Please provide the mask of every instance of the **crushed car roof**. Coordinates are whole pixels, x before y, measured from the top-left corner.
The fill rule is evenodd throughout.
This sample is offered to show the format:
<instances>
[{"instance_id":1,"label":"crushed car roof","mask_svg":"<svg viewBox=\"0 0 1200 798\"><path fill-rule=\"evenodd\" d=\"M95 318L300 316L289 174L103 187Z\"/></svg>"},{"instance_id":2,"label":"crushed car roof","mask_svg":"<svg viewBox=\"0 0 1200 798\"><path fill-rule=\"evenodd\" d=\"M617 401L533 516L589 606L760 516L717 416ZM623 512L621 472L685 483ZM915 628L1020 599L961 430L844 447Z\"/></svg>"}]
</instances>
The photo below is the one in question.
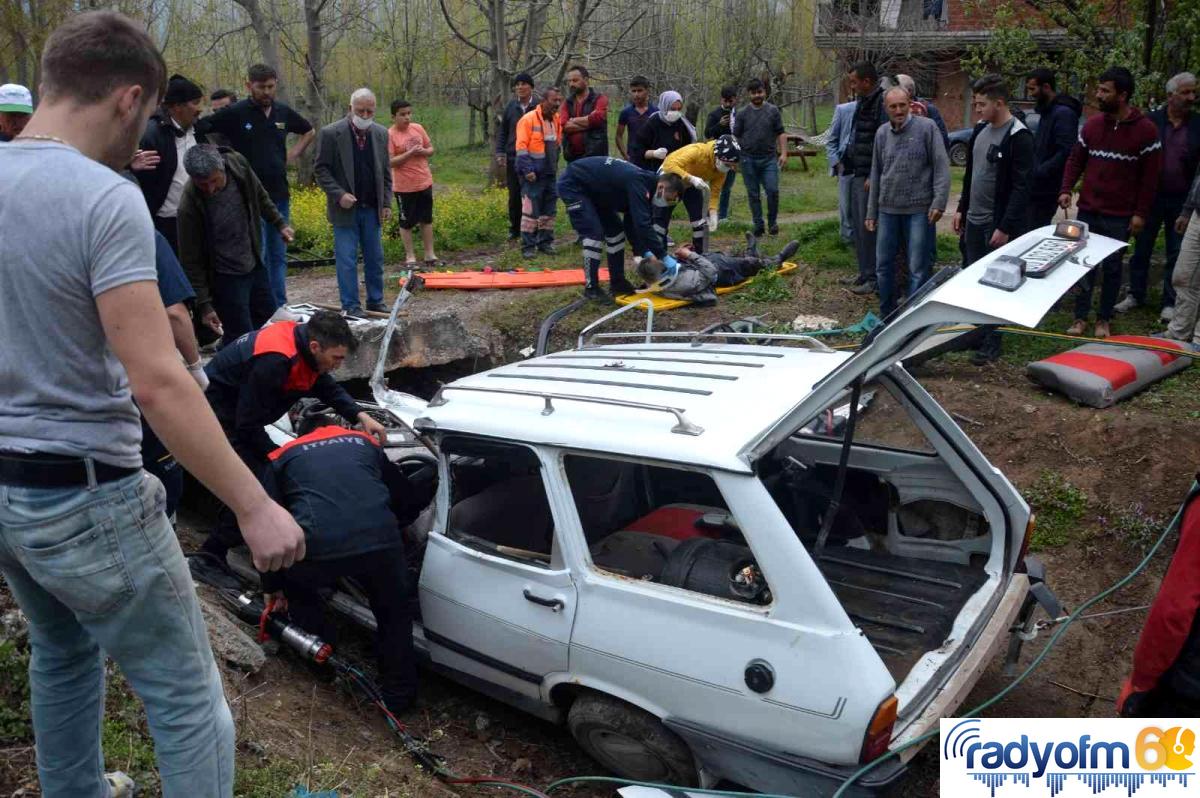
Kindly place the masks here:
<instances>
[{"instance_id":1,"label":"crushed car roof","mask_svg":"<svg viewBox=\"0 0 1200 798\"><path fill-rule=\"evenodd\" d=\"M623 455L652 458L738 471L750 471L747 463L738 457L738 451L789 411L816 383L850 356L844 352L717 343L638 344L596 346L546 355L460 379L444 387L421 415L443 430L451 430Z\"/></svg>"}]
</instances>

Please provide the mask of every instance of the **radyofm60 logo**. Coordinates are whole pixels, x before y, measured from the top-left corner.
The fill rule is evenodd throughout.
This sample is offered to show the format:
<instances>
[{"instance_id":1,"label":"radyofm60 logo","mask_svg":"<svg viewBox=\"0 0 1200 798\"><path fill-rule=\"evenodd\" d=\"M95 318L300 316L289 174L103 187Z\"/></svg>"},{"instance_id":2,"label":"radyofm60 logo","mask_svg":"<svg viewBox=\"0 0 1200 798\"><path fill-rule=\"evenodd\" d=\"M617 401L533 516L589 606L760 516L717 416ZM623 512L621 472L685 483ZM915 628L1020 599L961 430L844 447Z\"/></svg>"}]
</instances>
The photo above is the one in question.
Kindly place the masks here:
<instances>
[{"instance_id":1,"label":"radyofm60 logo","mask_svg":"<svg viewBox=\"0 0 1200 798\"><path fill-rule=\"evenodd\" d=\"M1136 793L1155 797L1197 795L1196 739L1200 721L1182 721L1178 719L1084 719L973 718L941 720L941 796L1046 796L1068 798L1099 795L1114 786L1114 795L1132 796Z\"/></svg>"}]
</instances>

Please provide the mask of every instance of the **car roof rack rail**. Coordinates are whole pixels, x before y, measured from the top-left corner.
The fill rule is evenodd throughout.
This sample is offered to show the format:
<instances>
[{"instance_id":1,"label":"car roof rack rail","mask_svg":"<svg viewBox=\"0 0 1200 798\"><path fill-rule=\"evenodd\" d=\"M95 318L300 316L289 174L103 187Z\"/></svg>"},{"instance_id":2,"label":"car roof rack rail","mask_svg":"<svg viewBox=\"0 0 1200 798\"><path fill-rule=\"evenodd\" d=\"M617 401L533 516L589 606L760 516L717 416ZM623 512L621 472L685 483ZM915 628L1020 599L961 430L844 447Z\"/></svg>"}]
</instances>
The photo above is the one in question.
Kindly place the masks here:
<instances>
[{"instance_id":1,"label":"car roof rack rail","mask_svg":"<svg viewBox=\"0 0 1200 798\"><path fill-rule=\"evenodd\" d=\"M695 424L687 419L683 408L617 399L597 397L590 397L528 390L458 385L451 384L442 386L428 404L428 408L446 405L448 401L444 394L447 390L465 391L535 397L543 400L545 404L540 414L547 416L555 412L553 400L581 402L668 413L674 416L676 423L671 429L671 433L695 436L700 436L704 431L703 427Z\"/></svg>"},{"instance_id":2,"label":"car roof rack rail","mask_svg":"<svg viewBox=\"0 0 1200 798\"><path fill-rule=\"evenodd\" d=\"M586 347L588 334L607 322L634 308L644 308L647 313L646 328L644 333L626 333L622 335L645 336L645 343L651 343L650 337L653 333L654 309L653 302L648 298L643 298L615 310L597 319L585 327L580 333L576 347L581 349Z\"/></svg>"},{"instance_id":3,"label":"car roof rack rail","mask_svg":"<svg viewBox=\"0 0 1200 798\"><path fill-rule=\"evenodd\" d=\"M646 343L653 343L657 338L666 341L686 339L693 347L698 347L708 339L713 339L719 342L725 339L742 339L790 342L803 344L805 348L820 352L837 352L815 337L799 334L742 332L732 331L681 331L659 332L648 331L644 332L619 332L597 333L592 336L595 341L603 340L607 341L634 338L644 338ZM586 348L581 334L579 349Z\"/></svg>"}]
</instances>

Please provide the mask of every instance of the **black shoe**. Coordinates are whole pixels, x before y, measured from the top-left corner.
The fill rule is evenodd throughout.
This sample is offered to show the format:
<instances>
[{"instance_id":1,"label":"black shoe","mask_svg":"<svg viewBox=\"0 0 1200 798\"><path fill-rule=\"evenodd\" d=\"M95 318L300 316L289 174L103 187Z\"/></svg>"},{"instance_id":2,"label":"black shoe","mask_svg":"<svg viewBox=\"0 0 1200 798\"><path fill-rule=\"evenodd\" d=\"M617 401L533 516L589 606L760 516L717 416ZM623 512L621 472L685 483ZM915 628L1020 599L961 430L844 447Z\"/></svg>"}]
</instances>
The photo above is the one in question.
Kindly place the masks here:
<instances>
[{"instance_id":1,"label":"black shoe","mask_svg":"<svg viewBox=\"0 0 1200 798\"><path fill-rule=\"evenodd\" d=\"M390 312L390 308L386 303L380 302L369 302L367 305L367 311L387 313Z\"/></svg>"},{"instance_id":2,"label":"black shoe","mask_svg":"<svg viewBox=\"0 0 1200 798\"><path fill-rule=\"evenodd\" d=\"M520 232L510 232L508 235L508 241L519 241L521 237Z\"/></svg>"},{"instance_id":3,"label":"black shoe","mask_svg":"<svg viewBox=\"0 0 1200 798\"><path fill-rule=\"evenodd\" d=\"M344 308L342 313L345 317L356 318L360 319L365 318L362 307L357 306L352 308Z\"/></svg>"},{"instance_id":4,"label":"black shoe","mask_svg":"<svg viewBox=\"0 0 1200 798\"><path fill-rule=\"evenodd\" d=\"M877 292L877 284L873 281L863 281L865 282L858 283L850 289L853 294L860 295L868 295Z\"/></svg>"},{"instance_id":5,"label":"black shoe","mask_svg":"<svg viewBox=\"0 0 1200 798\"><path fill-rule=\"evenodd\" d=\"M779 228L778 224L771 224L768 229L769 235L774 236L779 235Z\"/></svg>"},{"instance_id":6,"label":"black shoe","mask_svg":"<svg viewBox=\"0 0 1200 798\"><path fill-rule=\"evenodd\" d=\"M544 254L552 255L556 254L556 249L552 243L543 243L538 246L538 251Z\"/></svg>"},{"instance_id":7,"label":"black shoe","mask_svg":"<svg viewBox=\"0 0 1200 798\"><path fill-rule=\"evenodd\" d=\"M760 257L757 248L757 236L762 234L748 232L745 234L747 243L745 255L751 257Z\"/></svg>"},{"instance_id":8,"label":"black shoe","mask_svg":"<svg viewBox=\"0 0 1200 798\"><path fill-rule=\"evenodd\" d=\"M635 289L633 285L626 280L620 280L616 281L610 281L609 291L613 298L635 293Z\"/></svg>"},{"instance_id":9,"label":"black shoe","mask_svg":"<svg viewBox=\"0 0 1200 798\"><path fill-rule=\"evenodd\" d=\"M583 294L584 299L590 301L606 301L611 297L597 285L592 285L584 287Z\"/></svg>"},{"instance_id":10,"label":"black shoe","mask_svg":"<svg viewBox=\"0 0 1200 798\"><path fill-rule=\"evenodd\" d=\"M775 261L780 266L796 253L800 247L800 243L796 240L792 240L785 245L776 256Z\"/></svg>"},{"instance_id":11,"label":"black shoe","mask_svg":"<svg viewBox=\"0 0 1200 798\"><path fill-rule=\"evenodd\" d=\"M765 228L761 225L756 225L753 229L753 235L756 237L762 237L765 233Z\"/></svg>"},{"instance_id":12,"label":"black shoe","mask_svg":"<svg viewBox=\"0 0 1200 798\"><path fill-rule=\"evenodd\" d=\"M537 253L535 249L529 248L522 248L522 257L526 259L531 259L535 257Z\"/></svg>"}]
</instances>

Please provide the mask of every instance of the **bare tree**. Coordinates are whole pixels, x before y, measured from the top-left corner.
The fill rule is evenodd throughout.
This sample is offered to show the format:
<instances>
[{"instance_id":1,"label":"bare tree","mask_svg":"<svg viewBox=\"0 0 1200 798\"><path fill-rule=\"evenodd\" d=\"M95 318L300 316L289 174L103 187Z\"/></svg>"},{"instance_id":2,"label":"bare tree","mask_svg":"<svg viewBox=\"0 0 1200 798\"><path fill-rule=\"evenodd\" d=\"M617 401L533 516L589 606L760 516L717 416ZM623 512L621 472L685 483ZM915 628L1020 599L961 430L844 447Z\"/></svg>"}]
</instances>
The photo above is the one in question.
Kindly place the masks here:
<instances>
[{"instance_id":1,"label":"bare tree","mask_svg":"<svg viewBox=\"0 0 1200 798\"><path fill-rule=\"evenodd\" d=\"M280 25L270 0L232 0L244 9L249 18L250 24L256 38L263 63L279 72L281 64L276 38ZM280 89L286 99L286 85Z\"/></svg>"}]
</instances>

